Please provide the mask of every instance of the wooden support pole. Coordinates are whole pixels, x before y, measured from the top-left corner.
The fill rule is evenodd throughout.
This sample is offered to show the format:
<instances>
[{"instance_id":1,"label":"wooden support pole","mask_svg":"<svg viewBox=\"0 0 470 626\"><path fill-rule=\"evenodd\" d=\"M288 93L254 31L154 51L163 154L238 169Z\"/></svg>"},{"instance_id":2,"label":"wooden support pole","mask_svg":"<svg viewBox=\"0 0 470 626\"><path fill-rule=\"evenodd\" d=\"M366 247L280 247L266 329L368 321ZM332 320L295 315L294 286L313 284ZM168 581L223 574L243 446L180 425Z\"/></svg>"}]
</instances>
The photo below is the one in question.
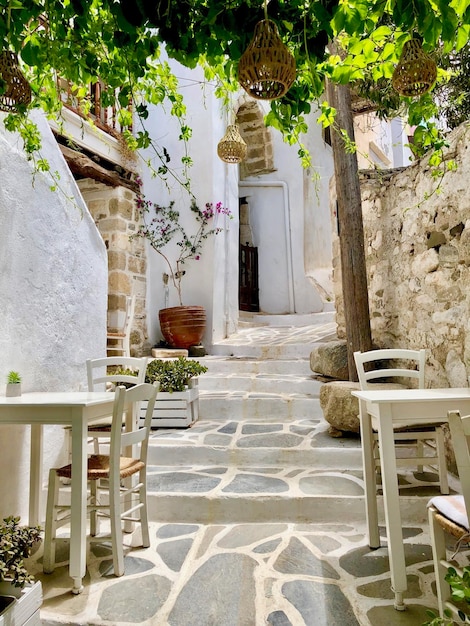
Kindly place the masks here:
<instances>
[{"instance_id":1,"label":"wooden support pole","mask_svg":"<svg viewBox=\"0 0 470 626\"><path fill-rule=\"evenodd\" d=\"M357 157L355 153L346 152L345 145L340 133L341 128L345 131L350 140L354 142L353 114L352 113L350 88L346 85L336 85L329 82L327 89L328 103L336 109L336 119L332 134L332 141L336 187L342 282L342 288L350 381L358 381L353 354L356 350L365 351L372 348L367 280L361 198L358 171Z\"/></svg>"}]
</instances>

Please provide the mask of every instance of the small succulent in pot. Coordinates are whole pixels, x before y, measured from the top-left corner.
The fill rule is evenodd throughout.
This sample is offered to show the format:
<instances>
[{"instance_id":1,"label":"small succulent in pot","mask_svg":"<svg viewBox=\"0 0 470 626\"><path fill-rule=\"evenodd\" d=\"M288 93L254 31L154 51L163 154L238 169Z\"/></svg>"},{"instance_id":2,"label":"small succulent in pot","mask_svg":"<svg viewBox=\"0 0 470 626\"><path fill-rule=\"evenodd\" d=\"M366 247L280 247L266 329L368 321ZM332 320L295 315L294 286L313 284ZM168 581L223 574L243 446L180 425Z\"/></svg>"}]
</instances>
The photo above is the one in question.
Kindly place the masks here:
<instances>
[{"instance_id":1,"label":"small succulent in pot","mask_svg":"<svg viewBox=\"0 0 470 626\"><path fill-rule=\"evenodd\" d=\"M7 378L7 383L10 384L17 384L21 383L21 375L17 372L12 370L8 373Z\"/></svg>"},{"instance_id":2,"label":"small succulent in pot","mask_svg":"<svg viewBox=\"0 0 470 626\"><path fill-rule=\"evenodd\" d=\"M21 377L19 372L13 370L8 373L7 378L6 392L6 396L11 397L17 396L21 395Z\"/></svg>"}]
</instances>

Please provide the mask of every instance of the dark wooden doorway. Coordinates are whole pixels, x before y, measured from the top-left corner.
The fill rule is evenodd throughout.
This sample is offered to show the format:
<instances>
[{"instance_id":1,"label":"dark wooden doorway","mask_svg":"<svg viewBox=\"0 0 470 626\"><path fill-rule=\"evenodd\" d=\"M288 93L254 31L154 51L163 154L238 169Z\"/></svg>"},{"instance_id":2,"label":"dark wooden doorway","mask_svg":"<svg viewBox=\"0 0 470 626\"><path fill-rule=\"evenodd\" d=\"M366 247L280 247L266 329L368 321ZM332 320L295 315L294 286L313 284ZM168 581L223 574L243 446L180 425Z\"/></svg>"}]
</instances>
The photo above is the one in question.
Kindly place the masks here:
<instances>
[{"instance_id":1,"label":"dark wooden doorway","mask_svg":"<svg viewBox=\"0 0 470 626\"><path fill-rule=\"evenodd\" d=\"M244 311L259 312L259 294L258 271L258 248L248 245L240 245L239 256L239 308Z\"/></svg>"}]
</instances>

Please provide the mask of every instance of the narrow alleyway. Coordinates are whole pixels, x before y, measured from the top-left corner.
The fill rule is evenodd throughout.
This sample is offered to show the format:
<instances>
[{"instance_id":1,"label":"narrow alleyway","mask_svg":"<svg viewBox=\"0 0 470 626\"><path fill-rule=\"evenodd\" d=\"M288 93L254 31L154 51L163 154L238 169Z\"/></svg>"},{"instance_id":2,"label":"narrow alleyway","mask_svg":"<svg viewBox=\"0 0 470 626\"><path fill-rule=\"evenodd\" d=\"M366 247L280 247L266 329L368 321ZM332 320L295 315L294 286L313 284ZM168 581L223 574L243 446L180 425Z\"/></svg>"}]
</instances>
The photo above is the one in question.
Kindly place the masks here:
<instances>
[{"instance_id":1,"label":"narrow alleyway","mask_svg":"<svg viewBox=\"0 0 470 626\"><path fill-rule=\"evenodd\" d=\"M67 568L67 544L59 545L59 566L52 576L42 575L40 551L36 556L37 577L43 582L45 599L41 613L43 626L66 625L241 626L419 626L426 621L426 609L437 607L433 591L434 574L425 513L427 499L437 491L420 485L419 476L403 475L403 517L409 580L406 612L400 613L393 608L386 547L371 552L366 544L360 442L359 437L329 438L318 400L320 385L310 370L308 357L313 343L334 338L334 323L323 322L300 327L249 327L217 347L218 355L203 358L210 371L200 378L200 418L190 429L159 429L152 433L149 483L152 545L147 549L132 549L126 557L126 574L120 580L113 576L109 545L93 545L83 594L71 596ZM139 537L127 537L137 546Z\"/></svg>"}]
</instances>

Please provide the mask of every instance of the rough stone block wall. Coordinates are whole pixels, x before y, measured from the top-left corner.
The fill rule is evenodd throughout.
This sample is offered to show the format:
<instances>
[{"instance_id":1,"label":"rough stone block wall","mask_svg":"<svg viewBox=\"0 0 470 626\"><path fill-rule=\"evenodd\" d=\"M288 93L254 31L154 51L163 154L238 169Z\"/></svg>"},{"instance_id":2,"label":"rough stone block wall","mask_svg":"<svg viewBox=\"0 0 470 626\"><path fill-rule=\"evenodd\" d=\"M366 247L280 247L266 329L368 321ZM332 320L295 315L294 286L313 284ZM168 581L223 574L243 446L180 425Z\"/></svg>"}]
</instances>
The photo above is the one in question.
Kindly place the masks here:
<instances>
[{"instance_id":1,"label":"rough stone block wall","mask_svg":"<svg viewBox=\"0 0 470 626\"><path fill-rule=\"evenodd\" d=\"M398 171L382 172L361 172L362 202L372 337L374 344L380 347L426 348L428 352L426 377L428 386L467 386L470 368L470 126L466 123L451 133L439 175L426 158ZM334 232L334 277L339 337L344 337L344 322L338 237ZM332 220L336 231L336 219Z\"/></svg>"},{"instance_id":2,"label":"rough stone block wall","mask_svg":"<svg viewBox=\"0 0 470 626\"><path fill-rule=\"evenodd\" d=\"M247 145L247 155L240 165L240 177L242 180L249 176L264 174L274 171L273 154L272 142L269 130L265 125L263 113L258 103L254 102L244 102L238 110L236 117L237 124L239 125L240 133Z\"/></svg>"},{"instance_id":3,"label":"rough stone block wall","mask_svg":"<svg viewBox=\"0 0 470 626\"><path fill-rule=\"evenodd\" d=\"M131 235L136 232L139 218L135 204L135 193L122 187L113 188L89 179L77 181L81 192L105 243L108 254L108 325L110 329L116 326L119 320L123 318L126 306L126 297L135 294L136 298L135 314L131 334L131 356L141 356L149 353L147 329L146 296L146 277L147 265L144 239L130 239Z\"/></svg>"}]
</instances>

